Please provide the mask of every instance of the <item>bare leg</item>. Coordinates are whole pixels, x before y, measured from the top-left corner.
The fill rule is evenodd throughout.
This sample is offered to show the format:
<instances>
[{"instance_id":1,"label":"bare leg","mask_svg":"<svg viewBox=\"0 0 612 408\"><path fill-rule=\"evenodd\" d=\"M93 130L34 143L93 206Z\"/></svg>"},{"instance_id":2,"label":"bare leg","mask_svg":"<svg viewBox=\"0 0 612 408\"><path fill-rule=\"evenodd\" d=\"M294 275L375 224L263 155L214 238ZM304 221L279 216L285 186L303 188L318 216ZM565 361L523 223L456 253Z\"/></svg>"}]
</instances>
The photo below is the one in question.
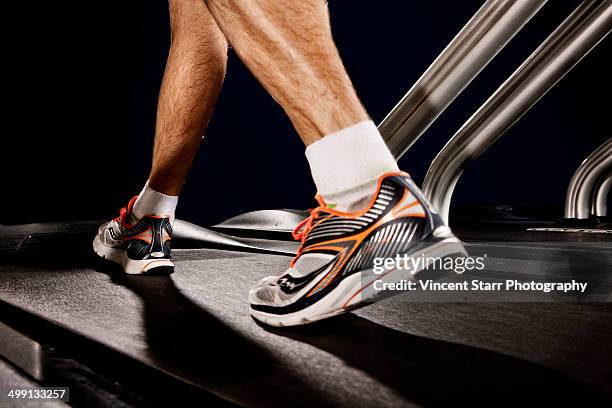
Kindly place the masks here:
<instances>
[{"instance_id":1,"label":"bare leg","mask_svg":"<svg viewBox=\"0 0 612 408\"><path fill-rule=\"evenodd\" d=\"M180 192L189 171L222 86L227 64L227 41L202 0L170 0L170 15L172 35L172 43L165 71L158 104L156 129L152 168L149 178L149 186L160 193L175 196Z\"/></svg>"},{"instance_id":2,"label":"bare leg","mask_svg":"<svg viewBox=\"0 0 612 408\"><path fill-rule=\"evenodd\" d=\"M386 261L402 255L417 258L434 254L441 259L466 253L459 242L441 222L409 177L401 172L374 123L369 119L358 99L332 40L327 11L323 0L205 0L220 27L243 61L286 112L306 145L306 154L317 189L322 199L309 218L297 226L293 236L303 243L284 274L265 277L249 292L250 311L254 318L264 323L277 326L299 325L336 315L381 299L379 288L370 286L377 280L374 270L379 255ZM393 282L406 282L401 273L389 274L398 268L392 268L383 276ZM424 225L431 226L437 234L431 233ZM409 280L417 270L408 272ZM449 245L442 250L442 243Z\"/></svg>"},{"instance_id":3,"label":"bare leg","mask_svg":"<svg viewBox=\"0 0 612 408\"><path fill-rule=\"evenodd\" d=\"M267 0L206 0L207 5L225 35L245 64L286 112L305 144L309 145L324 136L369 118L355 92L332 39L327 8L323 0L295 0L289 1Z\"/></svg>"}]
</instances>

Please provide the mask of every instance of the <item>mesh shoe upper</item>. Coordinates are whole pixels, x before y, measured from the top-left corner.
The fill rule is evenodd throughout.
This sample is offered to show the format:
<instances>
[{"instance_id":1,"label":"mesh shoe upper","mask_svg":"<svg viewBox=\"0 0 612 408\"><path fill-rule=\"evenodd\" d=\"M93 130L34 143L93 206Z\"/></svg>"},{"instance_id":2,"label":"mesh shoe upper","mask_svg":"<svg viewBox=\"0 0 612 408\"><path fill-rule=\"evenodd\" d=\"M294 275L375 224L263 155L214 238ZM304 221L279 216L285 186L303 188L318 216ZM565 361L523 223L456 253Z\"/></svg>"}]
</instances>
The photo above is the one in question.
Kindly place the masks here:
<instances>
[{"instance_id":1,"label":"mesh shoe upper","mask_svg":"<svg viewBox=\"0 0 612 408\"><path fill-rule=\"evenodd\" d=\"M299 292L304 291L305 297L314 301L337 285L345 276L364 270L371 269L376 258L392 257L398 254L409 252L412 246L427 238L436 227L443 224L440 218L431 207L406 173L390 173L380 178L376 194L364 210L352 213L342 213L326 207L324 202L318 197L321 206L311 211L311 216L300 224L294 232L294 237L301 240L302 244L290 267L281 277L260 283L256 299L264 303L285 304Z\"/></svg>"}]
</instances>

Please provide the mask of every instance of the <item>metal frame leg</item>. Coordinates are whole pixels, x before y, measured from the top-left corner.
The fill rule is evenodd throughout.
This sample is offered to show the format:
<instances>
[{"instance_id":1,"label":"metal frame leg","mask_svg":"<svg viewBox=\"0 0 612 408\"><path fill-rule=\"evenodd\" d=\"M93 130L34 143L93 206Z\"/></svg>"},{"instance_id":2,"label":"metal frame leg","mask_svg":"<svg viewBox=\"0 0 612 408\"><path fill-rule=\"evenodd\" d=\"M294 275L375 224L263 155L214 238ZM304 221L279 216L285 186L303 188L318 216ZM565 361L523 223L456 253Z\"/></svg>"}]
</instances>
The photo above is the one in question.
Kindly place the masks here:
<instances>
[{"instance_id":1,"label":"metal frame leg","mask_svg":"<svg viewBox=\"0 0 612 408\"><path fill-rule=\"evenodd\" d=\"M565 206L565 218L574 219L585 219L589 218L591 212L593 196L596 187L602 176L606 174L612 167L612 139L609 139L589 155L578 168L572 177L567 190Z\"/></svg>"},{"instance_id":2,"label":"metal frame leg","mask_svg":"<svg viewBox=\"0 0 612 408\"><path fill-rule=\"evenodd\" d=\"M612 169L608 169L608 174L601 178L599 182L596 186L594 190L591 208L593 209L591 211L593 216L600 217L604 217L608 215L607 210L607 203L610 191L612 190Z\"/></svg>"},{"instance_id":3,"label":"metal frame leg","mask_svg":"<svg viewBox=\"0 0 612 408\"><path fill-rule=\"evenodd\" d=\"M612 2L608 0L586 0L555 30L457 132L431 163L422 188L444 219L448 221L449 210L452 194L458 179L466 167L475 160L519 119L594 47L609 33L612 26Z\"/></svg>"},{"instance_id":4,"label":"metal frame leg","mask_svg":"<svg viewBox=\"0 0 612 408\"><path fill-rule=\"evenodd\" d=\"M612 167L612 139L609 139L589 155L578 168L572 177L567 190L565 206L565 218L576 219L585 219L589 217L594 204L594 196L596 189L602 178Z\"/></svg>"}]
</instances>

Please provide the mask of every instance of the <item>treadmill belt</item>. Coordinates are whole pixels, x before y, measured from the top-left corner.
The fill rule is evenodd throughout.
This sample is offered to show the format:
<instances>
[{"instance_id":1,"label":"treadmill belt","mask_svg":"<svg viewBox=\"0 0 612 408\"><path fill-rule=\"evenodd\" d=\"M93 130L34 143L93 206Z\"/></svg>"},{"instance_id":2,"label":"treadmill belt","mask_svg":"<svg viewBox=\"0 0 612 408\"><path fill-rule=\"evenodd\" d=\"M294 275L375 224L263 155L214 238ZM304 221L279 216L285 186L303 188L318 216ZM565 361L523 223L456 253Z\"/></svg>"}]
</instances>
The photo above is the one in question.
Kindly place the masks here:
<instances>
[{"instance_id":1,"label":"treadmill belt","mask_svg":"<svg viewBox=\"0 0 612 408\"><path fill-rule=\"evenodd\" d=\"M69 257L55 256L52 261L29 256L28 260L0 265L0 300L35 315L83 338L95 341L106 348L242 406L392 406L437 405L445 403L477 405L513 405L524 402L563 405L575 403L605 406L612 398L612 354L608 343L612 329L612 309L608 303L410 303L404 294L334 319L303 327L273 329L260 326L248 315L247 290L261 277L284 270L290 258L286 256L205 249L176 250L176 272L168 278L119 275L114 267L86 259L76 262ZM114 367L119 376L122 367Z\"/></svg>"}]
</instances>

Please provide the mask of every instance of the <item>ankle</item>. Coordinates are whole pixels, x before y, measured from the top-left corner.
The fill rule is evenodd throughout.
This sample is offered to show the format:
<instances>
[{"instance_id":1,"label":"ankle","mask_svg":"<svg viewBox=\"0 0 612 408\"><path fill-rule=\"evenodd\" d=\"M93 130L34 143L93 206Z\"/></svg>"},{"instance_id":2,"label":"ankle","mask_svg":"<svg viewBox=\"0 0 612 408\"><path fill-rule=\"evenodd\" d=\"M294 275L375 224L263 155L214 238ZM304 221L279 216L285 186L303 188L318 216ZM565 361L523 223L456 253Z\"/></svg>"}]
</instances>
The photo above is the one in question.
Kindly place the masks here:
<instances>
[{"instance_id":1,"label":"ankle","mask_svg":"<svg viewBox=\"0 0 612 408\"><path fill-rule=\"evenodd\" d=\"M148 182L147 182L135 202L132 211L135 217L139 219L145 216L150 215L165 216L170 217L173 221L178 200L178 196L164 194L150 187Z\"/></svg>"},{"instance_id":2,"label":"ankle","mask_svg":"<svg viewBox=\"0 0 612 408\"><path fill-rule=\"evenodd\" d=\"M177 183L172 180L165 180L164 178L158 177L155 173L151 173L151 174L146 184L149 188L160 194L168 196L179 196L182 189L183 183L181 182L177 184Z\"/></svg>"},{"instance_id":3,"label":"ankle","mask_svg":"<svg viewBox=\"0 0 612 408\"><path fill-rule=\"evenodd\" d=\"M400 171L398 166L376 127L372 121L364 121L328 135L307 147L306 155L310 165L313 178L319 192L326 204L340 211L349 212L357 211L365 207L375 192L378 180L383 173Z\"/></svg>"}]
</instances>

